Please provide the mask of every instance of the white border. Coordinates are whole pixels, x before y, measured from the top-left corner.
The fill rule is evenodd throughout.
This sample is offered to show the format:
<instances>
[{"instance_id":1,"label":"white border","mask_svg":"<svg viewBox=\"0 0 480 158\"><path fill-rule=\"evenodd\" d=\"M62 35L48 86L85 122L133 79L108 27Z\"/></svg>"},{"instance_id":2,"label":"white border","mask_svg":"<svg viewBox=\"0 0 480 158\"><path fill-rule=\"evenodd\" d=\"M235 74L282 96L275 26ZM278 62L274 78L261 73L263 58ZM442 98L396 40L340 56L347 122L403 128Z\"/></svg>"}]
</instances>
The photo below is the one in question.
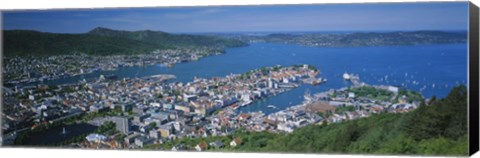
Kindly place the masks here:
<instances>
[{"instance_id":1,"label":"white border","mask_svg":"<svg viewBox=\"0 0 480 158\"><path fill-rule=\"evenodd\" d=\"M257 5L280 4L309 4L346 3L365 3L388 2L444 2L452 0L295 0L264 0L260 1L256 0L180 0L173 1L147 0L59 0L58 0L0 0L0 10L18 10L33 9L37 10L54 9L68 9L91 8L113 8L154 7L177 6L209 6L232 5ZM341 158L350 157L412 157L410 156L374 156L346 155L305 154L273 154L251 153L219 153L185 152L146 151L107 150L98 151L96 150L83 150L61 149L48 149L44 148L40 149L24 148L4 148L0 147L0 153L1 157L46 157L50 158L54 157L83 158L94 156L94 157L117 158L124 157L133 158L140 157L144 158L165 157L186 157L197 158L206 157L210 158L221 157L245 158L243 157L271 157L280 158L293 157L297 158L324 157L337 157ZM480 6L480 0L470 0L474 3ZM479 152L472 157L480 157ZM454 0L452 1L466 1L464 0Z\"/></svg>"}]
</instances>

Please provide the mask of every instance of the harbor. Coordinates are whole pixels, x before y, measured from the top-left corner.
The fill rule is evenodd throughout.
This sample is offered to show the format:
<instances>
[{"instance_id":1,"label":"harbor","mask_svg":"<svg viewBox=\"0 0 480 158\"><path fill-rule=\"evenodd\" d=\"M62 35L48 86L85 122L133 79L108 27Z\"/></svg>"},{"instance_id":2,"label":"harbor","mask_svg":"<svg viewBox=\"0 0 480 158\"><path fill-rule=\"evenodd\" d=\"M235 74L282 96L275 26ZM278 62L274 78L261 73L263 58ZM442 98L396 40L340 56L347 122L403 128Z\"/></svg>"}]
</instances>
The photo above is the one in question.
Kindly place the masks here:
<instances>
[{"instance_id":1,"label":"harbor","mask_svg":"<svg viewBox=\"0 0 480 158\"><path fill-rule=\"evenodd\" d=\"M461 63L466 62L459 54L453 53L467 48L465 44L430 45L420 46L371 47L345 48L328 48L308 47L288 44L254 43L247 47L235 48L229 48L225 54L211 56L205 57L198 61L174 64L176 65L170 68L157 65L143 66L121 67L113 71L97 71L89 74L44 81L43 83L49 85L55 85L71 83L75 83L84 79L98 79L100 75L114 75L121 79L126 77L131 78L149 76L160 74L168 74L175 75L176 79L170 81L175 82L187 82L192 81L195 77L218 77L227 75L233 73L243 73L249 70L260 67L277 65L279 62L283 65L291 65L301 63L305 63L313 65L322 69L322 77L329 80L323 83L319 87L337 88L345 86L342 76L345 72L357 74L361 76L363 81L373 84L388 84L397 85L414 90L421 90L424 95L428 97L434 96L447 96L449 88L459 84L466 84L465 76L467 72L461 68L466 67ZM443 62L454 58L456 61L453 66ZM438 51L444 51L444 55L440 56L436 55ZM295 56L281 52L297 52ZM410 52L412 55L404 56L404 52ZM394 62L391 56L400 61ZM356 60L371 56L365 60ZM436 59L427 60L429 56ZM446 67L450 67L456 70L450 70ZM330 61L336 61L333 65ZM378 67L378 65L386 65L382 67ZM443 69L448 70L446 74ZM264 58L267 56L272 58ZM432 63L432 60L437 61Z\"/></svg>"},{"instance_id":2,"label":"harbor","mask_svg":"<svg viewBox=\"0 0 480 158\"><path fill-rule=\"evenodd\" d=\"M206 116L212 115L220 118L213 117L208 119L240 119L232 116L239 116L243 119L252 118L257 122L262 123L262 118L287 110L291 112L299 111L297 107L305 102L305 92L308 91L315 95L335 89L340 90L345 87L358 87L368 83L372 85L393 85L411 90L415 90L425 87L421 93L426 98L436 95L440 97L446 95L449 89L439 85L447 85L463 84L462 78L456 74L451 76L443 73L435 73L435 69L409 69L405 67L393 65L379 68L374 64L364 64L360 67L351 66L362 62L353 59L377 49L366 47L358 48L346 58L341 52L348 52L349 48L315 48L281 44L258 43L244 48L230 48L225 54L207 57L199 61L180 63L170 68L157 65L138 67L123 67L114 71L100 71L81 78L66 78L62 80L51 80L48 84L19 88L12 88L8 90L12 93L37 89L51 90L67 94L60 97L48 97L29 106L33 106L35 111L45 110L49 117L61 116L62 111L69 111L63 106L58 106L55 99L68 98L68 102L77 106L76 110L95 112L118 107L125 110L124 116L138 117L140 123L134 123L144 131L148 131L146 127L153 122L160 124L168 123L172 126L180 121L176 119L179 112L181 117L190 118L189 112ZM271 73L278 71L276 67L286 67L298 64L289 54L280 54L274 48L279 48L283 51L298 51L296 57L300 57L307 64L296 66L290 69L281 70L279 74ZM449 58L455 55L453 50L462 49L462 45L427 46L432 51L426 51L425 56L439 49L452 50ZM396 64L384 59L388 57L377 54L375 62L370 63ZM309 65L321 69L321 76L319 71L308 74L303 72ZM321 119L315 116L307 118L307 124L318 123ZM287 132L292 130L293 125L291 121L280 128ZM320 104L312 107L317 110L330 109L331 107ZM31 101L37 100L40 95L32 95L24 96ZM251 125L253 131L262 131L264 126ZM332 121L345 120L345 115L334 116ZM13 112L8 112L13 115L7 117L13 120L22 119ZM326 64L329 58L339 59L334 65ZM355 104L336 99L331 104L344 103L348 105ZM423 58L417 57L412 64L422 64ZM402 49L411 49L403 46L398 52L395 51L389 54L403 53ZM399 104L394 107L412 107L411 105ZM7 98L5 103L18 106ZM265 59L261 57L266 55L278 57ZM171 116L175 119L165 119L165 116ZM199 118L194 116L193 120L203 121ZM407 78L404 73L397 72L408 71ZM317 53L322 50L329 54ZM305 125L305 120L297 124ZM182 126L181 130L191 130ZM62 133L63 129L59 129L57 134ZM398 67L406 69L395 69L391 67ZM269 66L269 70L261 69ZM300 73L302 77L294 77ZM65 128L68 136L69 128ZM408 83L406 80L417 81ZM149 113L144 117L143 112ZM464 73L460 69L457 73ZM31 112L26 112L22 114L31 114ZM345 72L349 77L344 77ZM25 110L31 111L32 107ZM270 89L264 92L264 88ZM376 106L376 110L382 109ZM222 130L221 134L227 134ZM93 102L88 100L98 100ZM187 135L178 135L184 137Z\"/></svg>"}]
</instances>

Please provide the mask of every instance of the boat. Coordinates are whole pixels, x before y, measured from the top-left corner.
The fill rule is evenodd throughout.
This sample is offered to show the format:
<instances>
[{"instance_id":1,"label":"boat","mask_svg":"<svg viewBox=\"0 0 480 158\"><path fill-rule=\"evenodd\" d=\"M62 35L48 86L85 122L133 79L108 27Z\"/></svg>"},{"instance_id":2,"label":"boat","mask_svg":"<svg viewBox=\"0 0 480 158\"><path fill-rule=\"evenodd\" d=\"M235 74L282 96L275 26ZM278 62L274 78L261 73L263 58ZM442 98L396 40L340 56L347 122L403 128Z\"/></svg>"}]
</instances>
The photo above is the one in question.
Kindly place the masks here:
<instances>
[{"instance_id":1,"label":"boat","mask_svg":"<svg viewBox=\"0 0 480 158\"><path fill-rule=\"evenodd\" d=\"M279 84L279 86L277 87L284 88L294 88L298 86L295 84Z\"/></svg>"},{"instance_id":2,"label":"boat","mask_svg":"<svg viewBox=\"0 0 480 158\"><path fill-rule=\"evenodd\" d=\"M273 105L268 105L267 107L269 108L276 109L277 107Z\"/></svg>"},{"instance_id":3,"label":"boat","mask_svg":"<svg viewBox=\"0 0 480 158\"><path fill-rule=\"evenodd\" d=\"M248 105L252 103L252 101L250 100L247 101L241 104L242 107Z\"/></svg>"},{"instance_id":4,"label":"boat","mask_svg":"<svg viewBox=\"0 0 480 158\"><path fill-rule=\"evenodd\" d=\"M346 80L350 80L350 75L349 74L345 72L343 75L343 79Z\"/></svg>"},{"instance_id":5,"label":"boat","mask_svg":"<svg viewBox=\"0 0 480 158\"><path fill-rule=\"evenodd\" d=\"M311 94L309 90L307 90L306 92L305 90L304 99L306 102L311 102L313 100L313 96L312 98Z\"/></svg>"},{"instance_id":6,"label":"boat","mask_svg":"<svg viewBox=\"0 0 480 158\"><path fill-rule=\"evenodd\" d=\"M317 79L311 82L313 83L310 84L315 85L319 85L319 84L327 82L327 79L323 78L322 79L321 77Z\"/></svg>"}]
</instances>

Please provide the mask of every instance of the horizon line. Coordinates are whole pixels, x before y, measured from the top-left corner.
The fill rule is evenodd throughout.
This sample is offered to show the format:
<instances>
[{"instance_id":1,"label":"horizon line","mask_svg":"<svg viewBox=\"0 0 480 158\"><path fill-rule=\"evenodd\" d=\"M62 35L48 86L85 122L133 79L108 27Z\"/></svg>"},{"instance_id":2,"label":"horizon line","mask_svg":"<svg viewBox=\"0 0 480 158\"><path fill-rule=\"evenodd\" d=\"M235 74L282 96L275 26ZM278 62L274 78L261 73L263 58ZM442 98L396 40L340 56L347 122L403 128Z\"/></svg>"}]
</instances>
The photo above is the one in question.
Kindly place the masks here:
<instances>
[{"instance_id":1,"label":"horizon line","mask_svg":"<svg viewBox=\"0 0 480 158\"><path fill-rule=\"evenodd\" d=\"M468 27L467 29L404 29L406 30L398 29L390 29L368 30L313 30L286 30L264 31L217 31L219 32L211 31L200 31L196 32L196 31L191 32L185 31L181 31L169 32L161 30L145 29L132 30L120 29L116 29L105 27L98 26L100 27L95 27L85 32L54 32L46 31L31 29L2 29L2 31L34 31L44 33L67 34L84 34L98 28L102 28L117 31L126 31L130 32L143 31L148 31L163 32L173 34L218 34L241 33L344 33L367 32L379 33L400 32L405 32L428 31L433 31L454 32L464 32L464 31L468 32L469 31Z\"/></svg>"}]
</instances>

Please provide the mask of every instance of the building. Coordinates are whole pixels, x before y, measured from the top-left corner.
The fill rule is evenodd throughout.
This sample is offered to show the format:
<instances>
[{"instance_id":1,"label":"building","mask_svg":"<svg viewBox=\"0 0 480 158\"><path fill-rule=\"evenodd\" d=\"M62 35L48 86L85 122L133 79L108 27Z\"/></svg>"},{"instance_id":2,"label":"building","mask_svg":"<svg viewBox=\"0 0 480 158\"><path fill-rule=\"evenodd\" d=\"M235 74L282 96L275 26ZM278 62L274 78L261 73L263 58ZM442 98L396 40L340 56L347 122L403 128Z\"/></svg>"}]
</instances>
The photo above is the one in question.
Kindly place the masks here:
<instances>
[{"instance_id":1,"label":"building","mask_svg":"<svg viewBox=\"0 0 480 158\"><path fill-rule=\"evenodd\" d=\"M184 144L178 144L174 146L174 148L173 146L171 150L174 151L179 151L186 150L186 148Z\"/></svg>"},{"instance_id":2,"label":"building","mask_svg":"<svg viewBox=\"0 0 480 158\"><path fill-rule=\"evenodd\" d=\"M295 128L296 128L294 123L288 122L284 123L280 123L277 125L277 129L289 133L293 132Z\"/></svg>"},{"instance_id":3,"label":"building","mask_svg":"<svg viewBox=\"0 0 480 158\"><path fill-rule=\"evenodd\" d=\"M355 98L355 93L351 92L348 93L348 98Z\"/></svg>"},{"instance_id":4,"label":"building","mask_svg":"<svg viewBox=\"0 0 480 158\"><path fill-rule=\"evenodd\" d=\"M136 106L132 108L130 108L131 109L133 113L138 114L139 114L139 115L144 113L145 112L145 108L144 107L140 107ZM129 111L129 108L129 107L124 107L128 109L123 110L123 107L122 110L125 111Z\"/></svg>"},{"instance_id":5,"label":"building","mask_svg":"<svg viewBox=\"0 0 480 158\"><path fill-rule=\"evenodd\" d=\"M392 86L388 86L387 90L393 92L394 93L398 93L399 89L398 87Z\"/></svg>"},{"instance_id":6,"label":"building","mask_svg":"<svg viewBox=\"0 0 480 158\"><path fill-rule=\"evenodd\" d=\"M184 96L183 97L185 102L196 101L198 97L195 95L190 95L184 94Z\"/></svg>"},{"instance_id":7,"label":"building","mask_svg":"<svg viewBox=\"0 0 480 158\"><path fill-rule=\"evenodd\" d=\"M149 132L149 136L152 138L157 139L161 137L159 136L161 136L159 131L157 130L150 130Z\"/></svg>"},{"instance_id":8,"label":"building","mask_svg":"<svg viewBox=\"0 0 480 158\"><path fill-rule=\"evenodd\" d=\"M129 135L128 136L124 138L124 142L127 144L131 144L135 142L134 141L136 138L142 136L140 134L136 133L135 134Z\"/></svg>"},{"instance_id":9,"label":"building","mask_svg":"<svg viewBox=\"0 0 480 158\"><path fill-rule=\"evenodd\" d=\"M94 133L91 134L86 137L87 141L92 142L98 142L96 143L104 141L108 138L106 136Z\"/></svg>"},{"instance_id":10,"label":"building","mask_svg":"<svg viewBox=\"0 0 480 158\"><path fill-rule=\"evenodd\" d=\"M180 110L186 112L186 113L191 112L191 108L187 105L175 105L174 109L176 110Z\"/></svg>"},{"instance_id":11,"label":"building","mask_svg":"<svg viewBox=\"0 0 480 158\"><path fill-rule=\"evenodd\" d=\"M150 114L136 114L138 115L134 116L134 120L133 121L137 123L143 122L146 118L150 117Z\"/></svg>"},{"instance_id":12,"label":"building","mask_svg":"<svg viewBox=\"0 0 480 158\"><path fill-rule=\"evenodd\" d=\"M144 145L152 143L154 140L150 138L148 138L144 136L140 136L140 137L135 138L135 145L136 145L143 148L144 146Z\"/></svg>"},{"instance_id":13,"label":"building","mask_svg":"<svg viewBox=\"0 0 480 158\"><path fill-rule=\"evenodd\" d=\"M111 117L111 119L116 125L116 129L122 133L128 135L129 131L130 133L131 122L129 118L125 117L114 116L116 117Z\"/></svg>"},{"instance_id":14,"label":"building","mask_svg":"<svg viewBox=\"0 0 480 158\"><path fill-rule=\"evenodd\" d=\"M127 112L131 110L132 110L133 106L134 105L128 104L123 104L122 103L121 108L123 112Z\"/></svg>"},{"instance_id":15,"label":"building","mask_svg":"<svg viewBox=\"0 0 480 158\"><path fill-rule=\"evenodd\" d=\"M158 130L160 133L161 137L166 138L170 136L171 133L172 135L173 131L173 127L171 125L167 124L168 125L163 125L159 126Z\"/></svg>"}]
</instances>

